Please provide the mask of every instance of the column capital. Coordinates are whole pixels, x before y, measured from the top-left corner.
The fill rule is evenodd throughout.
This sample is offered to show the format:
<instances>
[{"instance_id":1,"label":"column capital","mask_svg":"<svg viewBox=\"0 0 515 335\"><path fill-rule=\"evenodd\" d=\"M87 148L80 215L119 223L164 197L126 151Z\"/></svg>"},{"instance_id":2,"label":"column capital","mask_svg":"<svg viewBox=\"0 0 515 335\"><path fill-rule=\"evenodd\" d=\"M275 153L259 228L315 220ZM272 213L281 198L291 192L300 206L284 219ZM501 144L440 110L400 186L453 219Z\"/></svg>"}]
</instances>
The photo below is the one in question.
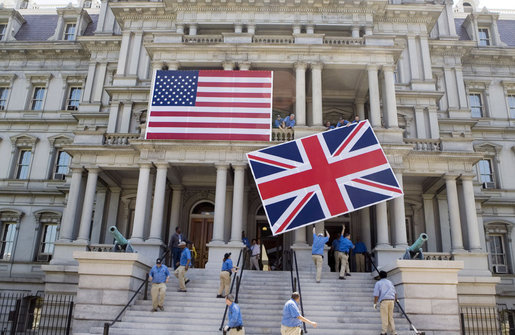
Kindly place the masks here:
<instances>
[{"instance_id":1,"label":"column capital","mask_svg":"<svg viewBox=\"0 0 515 335\"><path fill-rule=\"evenodd\" d=\"M316 62L314 63L310 63L310 66L312 70L322 70L324 64L320 62Z\"/></svg>"},{"instance_id":2,"label":"column capital","mask_svg":"<svg viewBox=\"0 0 515 335\"><path fill-rule=\"evenodd\" d=\"M393 73L395 69L395 66L390 64L386 65L384 65L382 66L382 70L385 72L389 72Z\"/></svg>"},{"instance_id":3,"label":"column capital","mask_svg":"<svg viewBox=\"0 0 515 335\"><path fill-rule=\"evenodd\" d=\"M108 187L110 192L113 193L120 193L122 189L121 187L115 186L110 186Z\"/></svg>"},{"instance_id":4,"label":"column capital","mask_svg":"<svg viewBox=\"0 0 515 335\"><path fill-rule=\"evenodd\" d=\"M227 170L229 168L229 164L225 163L216 163L214 164L217 170Z\"/></svg>"},{"instance_id":5,"label":"column capital","mask_svg":"<svg viewBox=\"0 0 515 335\"><path fill-rule=\"evenodd\" d=\"M231 163L231 167L232 166L234 170L245 170L247 168L247 164L245 163Z\"/></svg>"},{"instance_id":6,"label":"column capital","mask_svg":"<svg viewBox=\"0 0 515 335\"><path fill-rule=\"evenodd\" d=\"M151 169L153 165L151 164L153 163L143 162L145 163L140 163L138 164L140 169L142 169L146 168Z\"/></svg>"},{"instance_id":7,"label":"column capital","mask_svg":"<svg viewBox=\"0 0 515 335\"><path fill-rule=\"evenodd\" d=\"M232 61L226 61L222 62L223 69L226 70L233 70L234 68L235 63Z\"/></svg>"},{"instance_id":8,"label":"column capital","mask_svg":"<svg viewBox=\"0 0 515 335\"><path fill-rule=\"evenodd\" d=\"M369 64L371 65L367 65L367 71L378 71L379 67L380 66L373 64Z\"/></svg>"},{"instance_id":9,"label":"column capital","mask_svg":"<svg viewBox=\"0 0 515 335\"><path fill-rule=\"evenodd\" d=\"M174 191L180 191L184 190L184 187L181 185L173 184L172 186L171 184L171 189Z\"/></svg>"},{"instance_id":10,"label":"column capital","mask_svg":"<svg viewBox=\"0 0 515 335\"><path fill-rule=\"evenodd\" d=\"M356 98L355 100L355 104L365 104L367 100L364 98Z\"/></svg>"},{"instance_id":11,"label":"column capital","mask_svg":"<svg viewBox=\"0 0 515 335\"><path fill-rule=\"evenodd\" d=\"M88 174L97 174L102 170L99 167L87 167Z\"/></svg>"},{"instance_id":12,"label":"column capital","mask_svg":"<svg viewBox=\"0 0 515 335\"><path fill-rule=\"evenodd\" d=\"M473 175L461 175L460 178L462 180L471 181L477 176Z\"/></svg>"},{"instance_id":13,"label":"column capital","mask_svg":"<svg viewBox=\"0 0 515 335\"><path fill-rule=\"evenodd\" d=\"M447 181L447 180L451 180L456 181L456 180L459 176L460 175L446 174L442 177Z\"/></svg>"},{"instance_id":14,"label":"column capital","mask_svg":"<svg viewBox=\"0 0 515 335\"><path fill-rule=\"evenodd\" d=\"M436 194L422 194L423 199L426 200L430 200L434 199L435 195Z\"/></svg>"},{"instance_id":15,"label":"column capital","mask_svg":"<svg viewBox=\"0 0 515 335\"><path fill-rule=\"evenodd\" d=\"M295 70L306 70L307 68L307 63L305 62L298 61L300 62L295 62L294 65Z\"/></svg>"},{"instance_id":16,"label":"column capital","mask_svg":"<svg viewBox=\"0 0 515 335\"><path fill-rule=\"evenodd\" d=\"M238 64L239 70L244 71L246 71L250 70L251 66L252 63L250 62L238 62Z\"/></svg>"},{"instance_id":17,"label":"column capital","mask_svg":"<svg viewBox=\"0 0 515 335\"><path fill-rule=\"evenodd\" d=\"M83 167L76 166L72 166L71 168L70 166L70 169L73 175L74 172L75 173L82 173L84 171Z\"/></svg>"},{"instance_id":18,"label":"column capital","mask_svg":"<svg viewBox=\"0 0 515 335\"><path fill-rule=\"evenodd\" d=\"M169 163L167 162L154 162L154 166L155 165L157 169L168 169L169 165Z\"/></svg>"}]
</instances>

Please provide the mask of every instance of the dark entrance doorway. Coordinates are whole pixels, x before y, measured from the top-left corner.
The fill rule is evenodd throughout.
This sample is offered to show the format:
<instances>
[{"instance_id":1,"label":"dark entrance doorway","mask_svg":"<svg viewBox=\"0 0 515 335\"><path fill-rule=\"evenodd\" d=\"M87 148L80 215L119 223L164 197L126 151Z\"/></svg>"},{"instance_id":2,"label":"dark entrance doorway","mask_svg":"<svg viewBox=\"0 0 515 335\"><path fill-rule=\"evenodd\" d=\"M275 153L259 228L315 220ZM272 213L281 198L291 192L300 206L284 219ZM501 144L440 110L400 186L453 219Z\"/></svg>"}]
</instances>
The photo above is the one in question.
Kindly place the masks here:
<instances>
[{"instance_id":1,"label":"dark entrance doorway","mask_svg":"<svg viewBox=\"0 0 515 335\"><path fill-rule=\"evenodd\" d=\"M273 236L263 208L261 206L256 215L256 236L259 242L266 249L266 255L261 255L263 263L263 270L275 271L279 271L283 270L283 253L284 249L283 244L283 235Z\"/></svg>"}]
</instances>

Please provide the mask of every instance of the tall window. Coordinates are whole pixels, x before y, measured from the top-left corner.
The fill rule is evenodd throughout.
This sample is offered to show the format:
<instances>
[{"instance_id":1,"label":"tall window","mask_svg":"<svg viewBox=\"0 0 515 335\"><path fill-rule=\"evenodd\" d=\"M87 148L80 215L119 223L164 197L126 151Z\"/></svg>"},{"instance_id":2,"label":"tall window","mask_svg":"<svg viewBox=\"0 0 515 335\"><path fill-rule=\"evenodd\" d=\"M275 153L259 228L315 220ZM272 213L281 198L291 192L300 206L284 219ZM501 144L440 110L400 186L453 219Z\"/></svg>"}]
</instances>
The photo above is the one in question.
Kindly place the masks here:
<instances>
[{"instance_id":1,"label":"tall window","mask_svg":"<svg viewBox=\"0 0 515 335\"><path fill-rule=\"evenodd\" d=\"M0 41L4 40L4 38L6 34L6 25L2 24L0 24Z\"/></svg>"},{"instance_id":2,"label":"tall window","mask_svg":"<svg viewBox=\"0 0 515 335\"><path fill-rule=\"evenodd\" d=\"M57 239L57 235L58 233L57 229L58 225L53 223L51 224L42 224L42 232L39 250L37 260L40 261L50 261L52 255L54 251L54 244Z\"/></svg>"},{"instance_id":3,"label":"tall window","mask_svg":"<svg viewBox=\"0 0 515 335\"><path fill-rule=\"evenodd\" d=\"M483 185L484 188L494 188L495 186L493 173L492 169L491 162L488 158L484 160L480 160L478 163L479 171L479 177L480 181Z\"/></svg>"},{"instance_id":4,"label":"tall window","mask_svg":"<svg viewBox=\"0 0 515 335\"><path fill-rule=\"evenodd\" d=\"M14 242L16 230L16 223L12 222L5 222L2 226L2 231L0 237L1 237L0 244L0 260L10 260L12 256Z\"/></svg>"},{"instance_id":5,"label":"tall window","mask_svg":"<svg viewBox=\"0 0 515 335\"><path fill-rule=\"evenodd\" d=\"M508 273L508 269L505 249L504 240L504 235L500 234L492 234L489 236L490 242L490 252L492 264L492 269L494 273Z\"/></svg>"},{"instance_id":6,"label":"tall window","mask_svg":"<svg viewBox=\"0 0 515 335\"><path fill-rule=\"evenodd\" d=\"M511 118L515 119L515 95L510 95L508 96L509 110L510 118Z\"/></svg>"},{"instance_id":7,"label":"tall window","mask_svg":"<svg viewBox=\"0 0 515 335\"><path fill-rule=\"evenodd\" d=\"M491 45L490 41L489 30L486 28L480 28L479 30L478 28L479 45L482 46L489 46Z\"/></svg>"},{"instance_id":8,"label":"tall window","mask_svg":"<svg viewBox=\"0 0 515 335\"><path fill-rule=\"evenodd\" d=\"M5 110L7 107L7 96L8 98L9 89L6 87L0 87L0 110Z\"/></svg>"},{"instance_id":9,"label":"tall window","mask_svg":"<svg viewBox=\"0 0 515 335\"><path fill-rule=\"evenodd\" d=\"M68 173L71 160L71 157L67 152L63 151L59 151L57 157L55 173L54 175L54 179L64 180L64 176Z\"/></svg>"},{"instance_id":10,"label":"tall window","mask_svg":"<svg viewBox=\"0 0 515 335\"><path fill-rule=\"evenodd\" d=\"M72 41L75 40L76 30L76 24L67 24L65 29L64 36L64 40Z\"/></svg>"},{"instance_id":11,"label":"tall window","mask_svg":"<svg viewBox=\"0 0 515 335\"><path fill-rule=\"evenodd\" d=\"M67 110L78 110L79 102L80 104L81 93L82 89L79 87L71 87L69 92L69 96L67 100Z\"/></svg>"},{"instance_id":12,"label":"tall window","mask_svg":"<svg viewBox=\"0 0 515 335\"><path fill-rule=\"evenodd\" d=\"M479 118L483 117L483 108L482 103L481 94L477 93L472 93L474 94L469 94L469 99L471 110L471 116L475 118Z\"/></svg>"},{"instance_id":13,"label":"tall window","mask_svg":"<svg viewBox=\"0 0 515 335\"><path fill-rule=\"evenodd\" d=\"M29 175L30 165L32 152L29 150L20 150L19 152L19 156L18 160L16 178L17 179L23 180L28 179Z\"/></svg>"},{"instance_id":14,"label":"tall window","mask_svg":"<svg viewBox=\"0 0 515 335\"><path fill-rule=\"evenodd\" d=\"M31 110L41 110L43 109L43 105L46 89L45 87L35 87L31 105Z\"/></svg>"}]
</instances>

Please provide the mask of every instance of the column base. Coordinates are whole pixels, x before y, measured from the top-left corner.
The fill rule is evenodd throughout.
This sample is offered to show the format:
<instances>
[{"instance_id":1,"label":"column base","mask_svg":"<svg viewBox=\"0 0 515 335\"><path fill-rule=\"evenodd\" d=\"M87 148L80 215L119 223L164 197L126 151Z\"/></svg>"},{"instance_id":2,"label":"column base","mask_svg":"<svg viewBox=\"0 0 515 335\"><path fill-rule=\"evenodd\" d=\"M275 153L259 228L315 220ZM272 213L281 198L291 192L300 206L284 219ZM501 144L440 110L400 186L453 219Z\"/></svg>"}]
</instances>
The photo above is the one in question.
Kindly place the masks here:
<instances>
[{"instance_id":1,"label":"column base","mask_svg":"<svg viewBox=\"0 0 515 335\"><path fill-rule=\"evenodd\" d=\"M459 272L459 276L488 277L493 276L489 269L488 262L488 254L483 252L479 253L466 252L466 251L461 252L457 252L453 251L452 253L455 261L464 261L464 268Z\"/></svg>"},{"instance_id":2,"label":"column base","mask_svg":"<svg viewBox=\"0 0 515 335\"><path fill-rule=\"evenodd\" d=\"M153 264L157 258L161 257L163 244L159 241L155 242L148 240L144 242L131 242L131 244L136 253L142 256L144 260Z\"/></svg>"},{"instance_id":3,"label":"column base","mask_svg":"<svg viewBox=\"0 0 515 335\"><path fill-rule=\"evenodd\" d=\"M77 261L73 257L73 251L86 251L87 246L88 242L75 241L59 240L54 243L54 252L52 258L50 262L51 265L78 265Z\"/></svg>"},{"instance_id":4,"label":"column base","mask_svg":"<svg viewBox=\"0 0 515 335\"><path fill-rule=\"evenodd\" d=\"M377 246L373 251L375 257L374 262L379 269L380 270L385 267L395 263L399 259L404 255L406 249L398 249L394 248L390 245L383 245L381 246Z\"/></svg>"},{"instance_id":5,"label":"column base","mask_svg":"<svg viewBox=\"0 0 515 335\"><path fill-rule=\"evenodd\" d=\"M211 241L208 245L208 261L205 266L206 270L215 271L220 271L222 266L225 253L231 253L231 258L235 267L238 260L240 250L244 248L244 244L240 242L238 245L234 244L226 244L221 241Z\"/></svg>"},{"instance_id":6,"label":"column base","mask_svg":"<svg viewBox=\"0 0 515 335\"><path fill-rule=\"evenodd\" d=\"M296 252L297 259L297 263L299 271L307 271L311 272L315 274L316 272L316 268L314 263L312 259L312 248L309 244L303 243L296 243L290 247ZM328 257L327 253L329 249L326 245L324 248L323 272L330 272L330 268L327 261Z\"/></svg>"}]
</instances>

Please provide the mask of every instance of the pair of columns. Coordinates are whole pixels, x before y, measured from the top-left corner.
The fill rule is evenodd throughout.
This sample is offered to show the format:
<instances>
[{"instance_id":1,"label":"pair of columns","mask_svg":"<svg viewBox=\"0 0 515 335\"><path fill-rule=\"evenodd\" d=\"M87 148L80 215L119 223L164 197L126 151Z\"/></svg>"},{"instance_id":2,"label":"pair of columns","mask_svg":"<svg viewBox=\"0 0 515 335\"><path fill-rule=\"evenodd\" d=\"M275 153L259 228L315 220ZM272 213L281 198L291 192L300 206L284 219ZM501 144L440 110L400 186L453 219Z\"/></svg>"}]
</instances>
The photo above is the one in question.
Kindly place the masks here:
<instances>
[{"instance_id":1,"label":"pair of columns","mask_svg":"<svg viewBox=\"0 0 515 335\"><path fill-rule=\"evenodd\" d=\"M382 80L382 90L384 115L383 115L385 126L388 128L398 128L396 99L395 90L395 84L394 67L390 65L384 65L382 68L383 75ZM371 124L374 128L382 126L381 122L380 101L379 69L379 66L372 65L367 68L369 87L369 100L370 108L369 119Z\"/></svg>"},{"instance_id":2,"label":"pair of columns","mask_svg":"<svg viewBox=\"0 0 515 335\"><path fill-rule=\"evenodd\" d=\"M230 165L220 164L216 166L216 173L215 207L212 243L224 243L224 238L225 207L227 188L227 172ZM232 215L231 235L230 242L232 244L241 244L242 242L241 238L243 219L243 207L245 180L245 173L246 165L239 165L233 164L234 172L233 198Z\"/></svg>"},{"instance_id":3,"label":"pair of columns","mask_svg":"<svg viewBox=\"0 0 515 335\"><path fill-rule=\"evenodd\" d=\"M319 63L312 63L310 65L312 73L312 122L314 126L322 126L323 122L322 103L322 72L323 64ZM306 70L309 64L301 62L295 63L296 79L296 102L295 106L296 110L296 121L299 126L306 126L306 79Z\"/></svg>"}]
</instances>

